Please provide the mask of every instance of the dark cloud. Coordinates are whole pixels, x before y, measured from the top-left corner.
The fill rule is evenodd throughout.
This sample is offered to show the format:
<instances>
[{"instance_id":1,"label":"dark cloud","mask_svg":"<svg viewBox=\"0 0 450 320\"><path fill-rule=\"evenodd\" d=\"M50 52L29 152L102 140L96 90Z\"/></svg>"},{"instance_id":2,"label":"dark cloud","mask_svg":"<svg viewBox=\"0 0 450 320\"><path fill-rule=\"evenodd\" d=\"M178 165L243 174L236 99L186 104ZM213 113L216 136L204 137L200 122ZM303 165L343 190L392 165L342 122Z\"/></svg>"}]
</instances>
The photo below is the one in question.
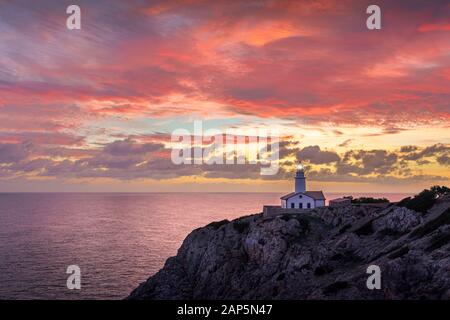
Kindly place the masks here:
<instances>
[{"instance_id":1,"label":"dark cloud","mask_svg":"<svg viewBox=\"0 0 450 320\"><path fill-rule=\"evenodd\" d=\"M410 145L408 146L403 146L400 148L400 152L403 153L408 153L413 152L419 149L418 148L417 146Z\"/></svg>"},{"instance_id":2,"label":"dark cloud","mask_svg":"<svg viewBox=\"0 0 450 320\"><path fill-rule=\"evenodd\" d=\"M24 159L28 156L32 148L32 147L31 143L11 144L0 143L0 163L2 164L15 163Z\"/></svg>"},{"instance_id":3,"label":"dark cloud","mask_svg":"<svg viewBox=\"0 0 450 320\"><path fill-rule=\"evenodd\" d=\"M381 174L385 174L393 172L396 169L398 157L395 153L391 153L385 150L353 150L345 153L341 162L338 163L336 167L336 172L339 174L349 174L351 173L359 175Z\"/></svg>"},{"instance_id":4,"label":"dark cloud","mask_svg":"<svg viewBox=\"0 0 450 320\"><path fill-rule=\"evenodd\" d=\"M121 141L116 141L109 144L104 147L104 152L113 156L125 156L146 154L147 153L164 149L164 145L157 143L151 143L139 144L135 143L131 140L125 140Z\"/></svg>"},{"instance_id":5,"label":"dark cloud","mask_svg":"<svg viewBox=\"0 0 450 320\"><path fill-rule=\"evenodd\" d=\"M442 165L446 166L450 166L450 156L446 155L441 156L437 157L437 162Z\"/></svg>"},{"instance_id":6,"label":"dark cloud","mask_svg":"<svg viewBox=\"0 0 450 320\"><path fill-rule=\"evenodd\" d=\"M337 146L341 147L346 147L350 145L353 140L354 139L348 139L344 141Z\"/></svg>"},{"instance_id":7,"label":"dark cloud","mask_svg":"<svg viewBox=\"0 0 450 320\"><path fill-rule=\"evenodd\" d=\"M337 153L330 151L325 151L321 150L319 146L307 146L301 150L296 153L297 160L302 161L308 161L313 164L325 164L337 162L341 159Z\"/></svg>"},{"instance_id":8,"label":"dark cloud","mask_svg":"<svg viewBox=\"0 0 450 320\"><path fill-rule=\"evenodd\" d=\"M282 159L289 157L293 155L299 150L298 147L298 142L289 140L283 140L279 141L279 158Z\"/></svg>"},{"instance_id":9,"label":"dark cloud","mask_svg":"<svg viewBox=\"0 0 450 320\"><path fill-rule=\"evenodd\" d=\"M407 150L401 151L406 154L401 156L403 159L408 160L415 161L430 157L445 157L450 155L450 145L446 144L439 143L439 144L432 145L425 148L419 150L419 147L409 146Z\"/></svg>"}]
</instances>

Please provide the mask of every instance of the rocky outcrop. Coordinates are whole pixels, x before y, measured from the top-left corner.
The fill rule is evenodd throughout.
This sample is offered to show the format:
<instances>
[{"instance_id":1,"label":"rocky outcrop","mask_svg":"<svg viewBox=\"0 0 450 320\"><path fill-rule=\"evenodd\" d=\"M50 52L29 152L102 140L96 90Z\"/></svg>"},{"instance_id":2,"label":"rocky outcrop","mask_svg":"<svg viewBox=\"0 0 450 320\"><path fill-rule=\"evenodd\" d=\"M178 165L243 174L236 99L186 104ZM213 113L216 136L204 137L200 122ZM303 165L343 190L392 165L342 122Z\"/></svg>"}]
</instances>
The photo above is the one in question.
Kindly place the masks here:
<instances>
[{"instance_id":1,"label":"rocky outcrop","mask_svg":"<svg viewBox=\"0 0 450 320\"><path fill-rule=\"evenodd\" d=\"M431 209L424 213L393 205L383 208L359 205L342 208L318 208L306 213L266 217L260 214L240 218L236 220L216 222L192 232L185 240L175 257L168 259L163 269L136 288L130 295L129 299L450 299L450 202L447 198L436 203ZM378 265L381 269L382 286L380 290L369 290L366 285L368 275L366 271L369 265Z\"/></svg>"}]
</instances>

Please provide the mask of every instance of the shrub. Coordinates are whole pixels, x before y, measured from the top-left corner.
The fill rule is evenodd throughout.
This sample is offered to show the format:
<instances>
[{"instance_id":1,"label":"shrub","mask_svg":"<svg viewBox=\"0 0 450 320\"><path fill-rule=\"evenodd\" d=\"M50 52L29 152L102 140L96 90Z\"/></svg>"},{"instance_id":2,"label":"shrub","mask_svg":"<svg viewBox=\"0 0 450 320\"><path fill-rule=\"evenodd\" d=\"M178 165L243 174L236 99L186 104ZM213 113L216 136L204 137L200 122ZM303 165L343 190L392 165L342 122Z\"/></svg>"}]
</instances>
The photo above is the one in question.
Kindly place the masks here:
<instances>
[{"instance_id":1,"label":"shrub","mask_svg":"<svg viewBox=\"0 0 450 320\"><path fill-rule=\"evenodd\" d=\"M385 198L381 198L365 197L359 197L361 198L352 199L351 202L355 204L366 203L389 203L389 200Z\"/></svg>"},{"instance_id":2,"label":"shrub","mask_svg":"<svg viewBox=\"0 0 450 320\"><path fill-rule=\"evenodd\" d=\"M400 206L405 207L411 210L424 213L428 211L435 203L437 199L443 196L450 194L450 189L444 186L434 186L429 189L430 190L426 189L421 192L413 197L414 198L409 197L402 200L396 205Z\"/></svg>"}]
</instances>

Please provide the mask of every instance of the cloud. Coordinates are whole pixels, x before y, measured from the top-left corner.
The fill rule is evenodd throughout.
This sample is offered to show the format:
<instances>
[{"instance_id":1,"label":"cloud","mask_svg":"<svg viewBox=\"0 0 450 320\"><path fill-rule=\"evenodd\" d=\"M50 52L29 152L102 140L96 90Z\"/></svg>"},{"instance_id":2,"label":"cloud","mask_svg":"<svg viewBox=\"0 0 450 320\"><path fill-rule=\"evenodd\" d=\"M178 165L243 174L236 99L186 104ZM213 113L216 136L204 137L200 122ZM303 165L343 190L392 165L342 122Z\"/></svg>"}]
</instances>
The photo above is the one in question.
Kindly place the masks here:
<instances>
[{"instance_id":1,"label":"cloud","mask_svg":"<svg viewBox=\"0 0 450 320\"><path fill-rule=\"evenodd\" d=\"M304 161L306 160L313 164L325 164L335 162L337 162L341 159L337 153L330 151L322 151L319 146L308 146L297 152L296 156L299 161Z\"/></svg>"},{"instance_id":2,"label":"cloud","mask_svg":"<svg viewBox=\"0 0 450 320\"><path fill-rule=\"evenodd\" d=\"M332 176L359 181L381 181L383 175L390 179L407 179L412 176L416 165L426 173L433 166L448 167L449 145L435 143L446 137L450 121L450 45L448 27L449 8L446 1L380 1L379 6L391 17L381 32L368 32L365 26L365 5L357 1L165 1L154 2L135 0L82 2L83 28L82 32L71 32L65 29L65 4L47 0L35 2L17 0L2 3L0 14L0 148L1 177L36 176L65 178L104 177L119 179L183 177L187 176L259 179L259 166L174 166L169 159L170 151L165 148L174 127L195 117L207 118L222 127L228 123L222 119L254 119L269 126L277 122L288 123L282 127L291 133L299 126L314 127L339 139L343 153L328 149L313 138L302 148L288 137L279 143L282 168L279 175L264 179L283 179L288 176L296 157L311 166L312 177L319 179ZM371 150L351 150L360 136L366 141L381 141L379 135L391 135L390 146L379 145ZM431 145L422 148L421 130L426 127L434 128L435 136L427 138ZM396 137L401 146L409 136L415 137L399 150L392 146ZM364 131L367 126L377 129Z\"/></svg>"},{"instance_id":3,"label":"cloud","mask_svg":"<svg viewBox=\"0 0 450 320\"><path fill-rule=\"evenodd\" d=\"M354 139L348 139L344 141L337 146L341 147L348 147L351 143L353 140Z\"/></svg>"},{"instance_id":4,"label":"cloud","mask_svg":"<svg viewBox=\"0 0 450 320\"><path fill-rule=\"evenodd\" d=\"M262 165L238 164L218 165L220 164L180 165L173 164L170 157L171 151L160 142L140 142L130 139L111 142L95 149L48 147L28 143L0 144L0 163L6 165L0 167L0 176L4 178L50 177L59 179L110 178L123 181L146 178L157 179L167 179L183 177L200 177L207 180L218 178L233 180L242 179L285 181L291 179L295 168L295 162L291 161L292 156L306 163L308 179L316 181L339 181L380 183L384 181L409 182L429 179L442 181L449 178L423 174L414 169L416 165L436 164L444 167L449 165L448 146L443 144L429 146L424 148L408 146L407 151L427 155L427 159L405 160L405 148L392 151L379 149L373 150L349 150L340 155L334 151L322 150L317 146L308 146L300 148L298 144L289 140L282 140L280 144L282 151L280 161L281 166L277 174L272 176L260 176Z\"/></svg>"},{"instance_id":5,"label":"cloud","mask_svg":"<svg viewBox=\"0 0 450 320\"><path fill-rule=\"evenodd\" d=\"M388 185L396 185L401 186L406 184L422 182L435 183L448 183L449 179L447 176L431 175L410 174L403 176L383 175L369 176L364 176L345 174L340 174L327 169L322 169L318 170L313 170L307 173L310 180L324 182L335 182L366 183Z\"/></svg>"},{"instance_id":6,"label":"cloud","mask_svg":"<svg viewBox=\"0 0 450 320\"><path fill-rule=\"evenodd\" d=\"M408 146L403 146L400 148L400 152L403 153L408 153L413 152L419 149L418 148L417 146L410 145Z\"/></svg>"},{"instance_id":7,"label":"cloud","mask_svg":"<svg viewBox=\"0 0 450 320\"><path fill-rule=\"evenodd\" d=\"M162 144L151 143L139 144L133 143L133 140L124 140L122 141L116 141L109 144L105 146L104 151L107 154L114 156L121 156L140 155L156 151L164 150L164 145Z\"/></svg>"},{"instance_id":8,"label":"cloud","mask_svg":"<svg viewBox=\"0 0 450 320\"><path fill-rule=\"evenodd\" d=\"M402 152L408 152L404 155L402 155L402 158L406 160L418 160L429 157L444 156L444 157L450 154L450 145L441 143L437 144L435 144L424 148L419 151L415 151L419 149L418 147L409 147L409 150Z\"/></svg>"},{"instance_id":9,"label":"cloud","mask_svg":"<svg viewBox=\"0 0 450 320\"><path fill-rule=\"evenodd\" d=\"M80 107L80 116L142 114L153 111L154 116L179 115L179 108L158 108L176 96L184 96L183 110L192 110L201 101L209 101L225 107L233 114L296 119L318 124L322 123L385 126L387 134L393 134L413 123L448 122L450 93L446 85L444 71L450 66L448 33L420 32L446 28L447 24L440 15L430 15L429 12L448 12L448 7L442 1L428 2L417 11L406 1L391 2L381 1L380 5L393 16L390 27L383 28L383 40L375 33L368 33L361 18L365 13L363 6L356 1L273 2L269 1L217 1L213 3L202 1L168 1L163 4L138 1L100 1L82 4L84 15L83 32L75 34L56 27L64 24L64 5L55 5L53 1L42 1L40 6L18 1L3 4L0 16L2 37L0 87L3 104L21 105L30 99L48 104L57 103ZM51 115L50 111L41 105L41 116ZM20 119L8 124L20 128ZM442 43L437 48L429 43Z\"/></svg>"},{"instance_id":10,"label":"cloud","mask_svg":"<svg viewBox=\"0 0 450 320\"><path fill-rule=\"evenodd\" d=\"M353 150L351 151L347 151L344 155L341 162L336 165L336 172L339 174L356 174L361 176L373 174L385 174L394 172L397 168L397 162L398 158L397 154L389 152L385 150Z\"/></svg>"},{"instance_id":11,"label":"cloud","mask_svg":"<svg viewBox=\"0 0 450 320\"><path fill-rule=\"evenodd\" d=\"M30 143L14 144L8 144L0 143L0 164L3 164L14 163L24 159L28 156L31 150L32 146Z\"/></svg>"},{"instance_id":12,"label":"cloud","mask_svg":"<svg viewBox=\"0 0 450 320\"><path fill-rule=\"evenodd\" d=\"M442 156L437 157L437 162L442 165L446 166L450 166L450 156L446 155L442 155Z\"/></svg>"},{"instance_id":13,"label":"cloud","mask_svg":"<svg viewBox=\"0 0 450 320\"><path fill-rule=\"evenodd\" d=\"M443 31L450 31L450 24L423 24L425 25L421 25L418 29L419 32L424 32Z\"/></svg>"}]
</instances>

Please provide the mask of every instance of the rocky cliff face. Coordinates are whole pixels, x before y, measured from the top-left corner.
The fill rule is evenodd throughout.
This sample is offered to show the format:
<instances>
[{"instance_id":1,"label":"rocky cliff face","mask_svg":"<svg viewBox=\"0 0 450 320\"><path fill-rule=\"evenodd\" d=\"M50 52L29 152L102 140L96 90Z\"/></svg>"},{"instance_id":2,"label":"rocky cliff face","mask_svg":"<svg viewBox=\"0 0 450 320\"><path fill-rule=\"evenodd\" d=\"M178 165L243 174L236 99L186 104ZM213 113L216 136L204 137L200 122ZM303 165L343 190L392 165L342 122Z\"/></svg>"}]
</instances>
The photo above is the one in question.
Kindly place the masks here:
<instances>
[{"instance_id":1,"label":"rocky cliff face","mask_svg":"<svg viewBox=\"0 0 450 320\"><path fill-rule=\"evenodd\" d=\"M266 217L261 214L244 217L231 221L216 222L192 232L185 240L176 256L168 259L163 269L133 291L128 298L135 299L450 299L450 199L436 201L432 208L424 213L393 205L383 208L359 205L343 208L319 208L306 213ZM366 272L368 265L378 265L381 269L381 290L369 290L366 285L368 276Z\"/></svg>"}]
</instances>

